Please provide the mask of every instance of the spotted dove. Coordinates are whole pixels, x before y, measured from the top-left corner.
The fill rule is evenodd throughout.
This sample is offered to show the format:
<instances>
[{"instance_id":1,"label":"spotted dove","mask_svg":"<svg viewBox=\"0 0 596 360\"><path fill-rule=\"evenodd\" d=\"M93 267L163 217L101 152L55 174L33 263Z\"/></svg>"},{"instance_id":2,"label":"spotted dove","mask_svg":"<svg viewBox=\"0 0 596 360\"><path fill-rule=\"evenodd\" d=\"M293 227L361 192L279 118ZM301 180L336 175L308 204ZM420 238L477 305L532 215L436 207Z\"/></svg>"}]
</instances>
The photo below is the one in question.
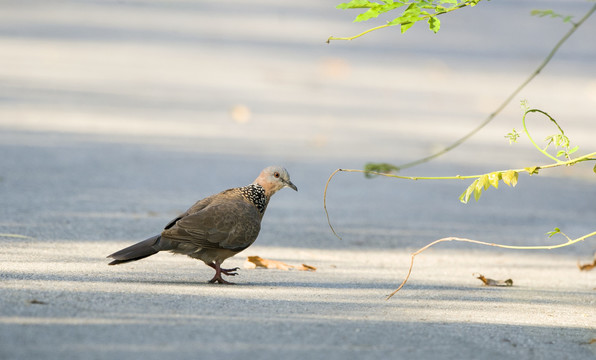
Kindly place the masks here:
<instances>
[{"instance_id":1,"label":"spotted dove","mask_svg":"<svg viewBox=\"0 0 596 360\"><path fill-rule=\"evenodd\" d=\"M286 186L297 191L297 187L291 182L287 170L278 166L271 166L264 169L252 184L226 190L198 201L185 212L168 223L160 234L118 251L107 257L115 259L108 265L114 265L142 259L155 254L160 251L168 251L201 260L216 271L215 276L208 282L226 284L230 283L222 278L222 274L234 277L238 268L224 269L220 266L226 259L247 248L255 241L258 235L262 218L272 195Z\"/></svg>"}]
</instances>

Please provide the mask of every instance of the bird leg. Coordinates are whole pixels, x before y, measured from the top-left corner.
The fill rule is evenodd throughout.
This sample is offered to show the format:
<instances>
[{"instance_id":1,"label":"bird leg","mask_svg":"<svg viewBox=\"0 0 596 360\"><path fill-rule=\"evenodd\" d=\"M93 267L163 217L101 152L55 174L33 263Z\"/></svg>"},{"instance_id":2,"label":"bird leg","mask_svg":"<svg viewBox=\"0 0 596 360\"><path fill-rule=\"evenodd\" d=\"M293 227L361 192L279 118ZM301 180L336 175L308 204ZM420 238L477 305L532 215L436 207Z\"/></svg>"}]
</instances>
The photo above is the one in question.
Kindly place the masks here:
<instances>
[{"instance_id":1,"label":"bird leg","mask_svg":"<svg viewBox=\"0 0 596 360\"><path fill-rule=\"evenodd\" d=\"M220 267L220 263L216 261L217 262L206 264L209 266L215 269L216 273L214 277L209 281L209 283L213 283L217 282L221 284L234 284L231 282L227 281L223 279L221 275L224 274L230 276L234 276L238 274L234 271L236 271L240 269L238 267L230 269L223 269Z\"/></svg>"},{"instance_id":2,"label":"bird leg","mask_svg":"<svg viewBox=\"0 0 596 360\"><path fill-rule=\"evenodd\" d=\"M241 268L238 267L227 269L219 267L221 272L222 273L229 276L234 276L239 274L235 272ZM217 271L217 268L215 263L214 262L206 264L211 267Z\"/></svg>"}]
</instances>

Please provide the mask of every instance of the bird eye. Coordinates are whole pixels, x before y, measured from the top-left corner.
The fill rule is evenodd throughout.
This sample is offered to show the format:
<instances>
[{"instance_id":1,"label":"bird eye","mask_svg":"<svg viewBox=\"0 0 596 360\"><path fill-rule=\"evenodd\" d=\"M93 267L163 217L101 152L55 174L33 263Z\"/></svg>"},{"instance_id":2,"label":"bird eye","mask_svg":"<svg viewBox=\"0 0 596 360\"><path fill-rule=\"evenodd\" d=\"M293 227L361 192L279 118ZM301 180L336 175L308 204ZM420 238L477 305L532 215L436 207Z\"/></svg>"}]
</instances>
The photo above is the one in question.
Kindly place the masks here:
<instances>
[{"instance_id":1,"label":"bird eye","mask_svg":"<svg viewBox=\"0 0 596 360\"><path fill-rule=\"evenodd\" d=\"M280 176L279 172L275 172L274 175L275 178L279 178Z\"/></svg>"}]
</instances>

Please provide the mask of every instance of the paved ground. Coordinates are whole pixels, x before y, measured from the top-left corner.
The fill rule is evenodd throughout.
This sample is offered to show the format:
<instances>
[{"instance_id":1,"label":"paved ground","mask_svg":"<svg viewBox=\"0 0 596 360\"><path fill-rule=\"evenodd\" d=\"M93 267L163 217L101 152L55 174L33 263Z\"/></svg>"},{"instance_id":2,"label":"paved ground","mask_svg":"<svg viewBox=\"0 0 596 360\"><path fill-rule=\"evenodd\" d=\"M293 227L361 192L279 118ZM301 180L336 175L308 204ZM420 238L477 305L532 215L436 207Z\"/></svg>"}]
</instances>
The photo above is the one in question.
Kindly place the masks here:
<instances>
[{"instance_id":1,"label":"paved ground","mask_svg":"<svg viewBox=\"0 0 596 360\"><path fill-rule=\"evenodd\" d=\"M414 27L405 37L389 30L353 42L325 44L327 36L354 34L363 26L349 23L353 15L333 9L335 2L305 1L293 5L272 1L222 3L153 1L123 2L15 1L2 3L0 25L0 234L23 235L0 237L0 359L204 358L208 357L366 359L370 358L587 359L595 357L596 319L596 272L578 272L576 262L589 262L596 247L593 240L555 251L528 252L502 250L457 243L442 244L419 256L408 285L390 301L383 300L405 277L411 252L435 239L450 235L522 246L560 242L543 234L557 226L574 238L594 231L596 181L591 164L542 172L538 177L521 176L517 188L489 189L479 202L462 205L457 200L467 182L410 182L385 179L367 180L356 174L338 174L328 191L331 220L344 239L334 238L327 225L321 203L324 183L335 168L361 168L366 161L408 162L445 145L479 122L527 76L569 26L556 20L530 18L529 9L555 7L556 2L490 2L443 19L443 28L437 36ZM108 268L105 255L153 234L196 200L217 191L251 182L262 167L276 163L287 167L300 192L282 191L271 201L258 242L227 264L242 267L247 254L318 267L316 272L242 269L236 286L208 285L213 270L188 258L161 254L137 263ZM596 100L593 39L596 21L591 18L561 50L546 70L519 96L554 115L581 152L594 151L596 131L592 106ZM456 175L549 163L523 140L511 147L502 136L521 124L519 106L512 103L495 122L444 159L404 172L409 175ZM472 274L515 281L511 288L485 288ZM533 118L530 125L539 140L553 131L543 119ZM561 12L581 15L591 5L582 1L569 1Z\"/></svg>"}]
</instances>

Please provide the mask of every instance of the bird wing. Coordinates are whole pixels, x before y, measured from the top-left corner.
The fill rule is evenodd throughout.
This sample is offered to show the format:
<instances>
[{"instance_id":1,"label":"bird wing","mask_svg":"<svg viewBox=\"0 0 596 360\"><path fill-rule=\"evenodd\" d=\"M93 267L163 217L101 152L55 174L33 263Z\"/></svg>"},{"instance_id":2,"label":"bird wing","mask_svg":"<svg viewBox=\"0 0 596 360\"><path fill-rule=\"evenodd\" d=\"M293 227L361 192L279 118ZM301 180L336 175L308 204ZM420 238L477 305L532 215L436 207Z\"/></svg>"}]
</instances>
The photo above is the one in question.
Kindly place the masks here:
<instances>
[{"instance_id":1,"label":"bird wing","mask_svg":"<svg viewBox=\"0 0 596 360\"><path fill-rule=\"evenodd\" d=\"M203 199L198 201L194 204L186 211L170 221L163 229L168 229L172 227L177 221L190 214L195 213L203 209L209 205L213 200L215 198L220 194L216 194ZM224 194L230 190L223 191L221 194Z\"/></svg>"},{"instance_id":2,"label":"bird wing","mask_svg":"<svg viewBox=\"0 0 596 360\"><path fill-rule=\"evenodd\" d=\"M227 249L235 251L240 251L251 245L257 237L260 229L260 215L255 207L243 199L239 198L226 199L222 201L216 198L197 212L185 214L176 220L161 233L163 237L183 243L189 243L199 248L216 249Z\"/></svg>"}]
</instances>

